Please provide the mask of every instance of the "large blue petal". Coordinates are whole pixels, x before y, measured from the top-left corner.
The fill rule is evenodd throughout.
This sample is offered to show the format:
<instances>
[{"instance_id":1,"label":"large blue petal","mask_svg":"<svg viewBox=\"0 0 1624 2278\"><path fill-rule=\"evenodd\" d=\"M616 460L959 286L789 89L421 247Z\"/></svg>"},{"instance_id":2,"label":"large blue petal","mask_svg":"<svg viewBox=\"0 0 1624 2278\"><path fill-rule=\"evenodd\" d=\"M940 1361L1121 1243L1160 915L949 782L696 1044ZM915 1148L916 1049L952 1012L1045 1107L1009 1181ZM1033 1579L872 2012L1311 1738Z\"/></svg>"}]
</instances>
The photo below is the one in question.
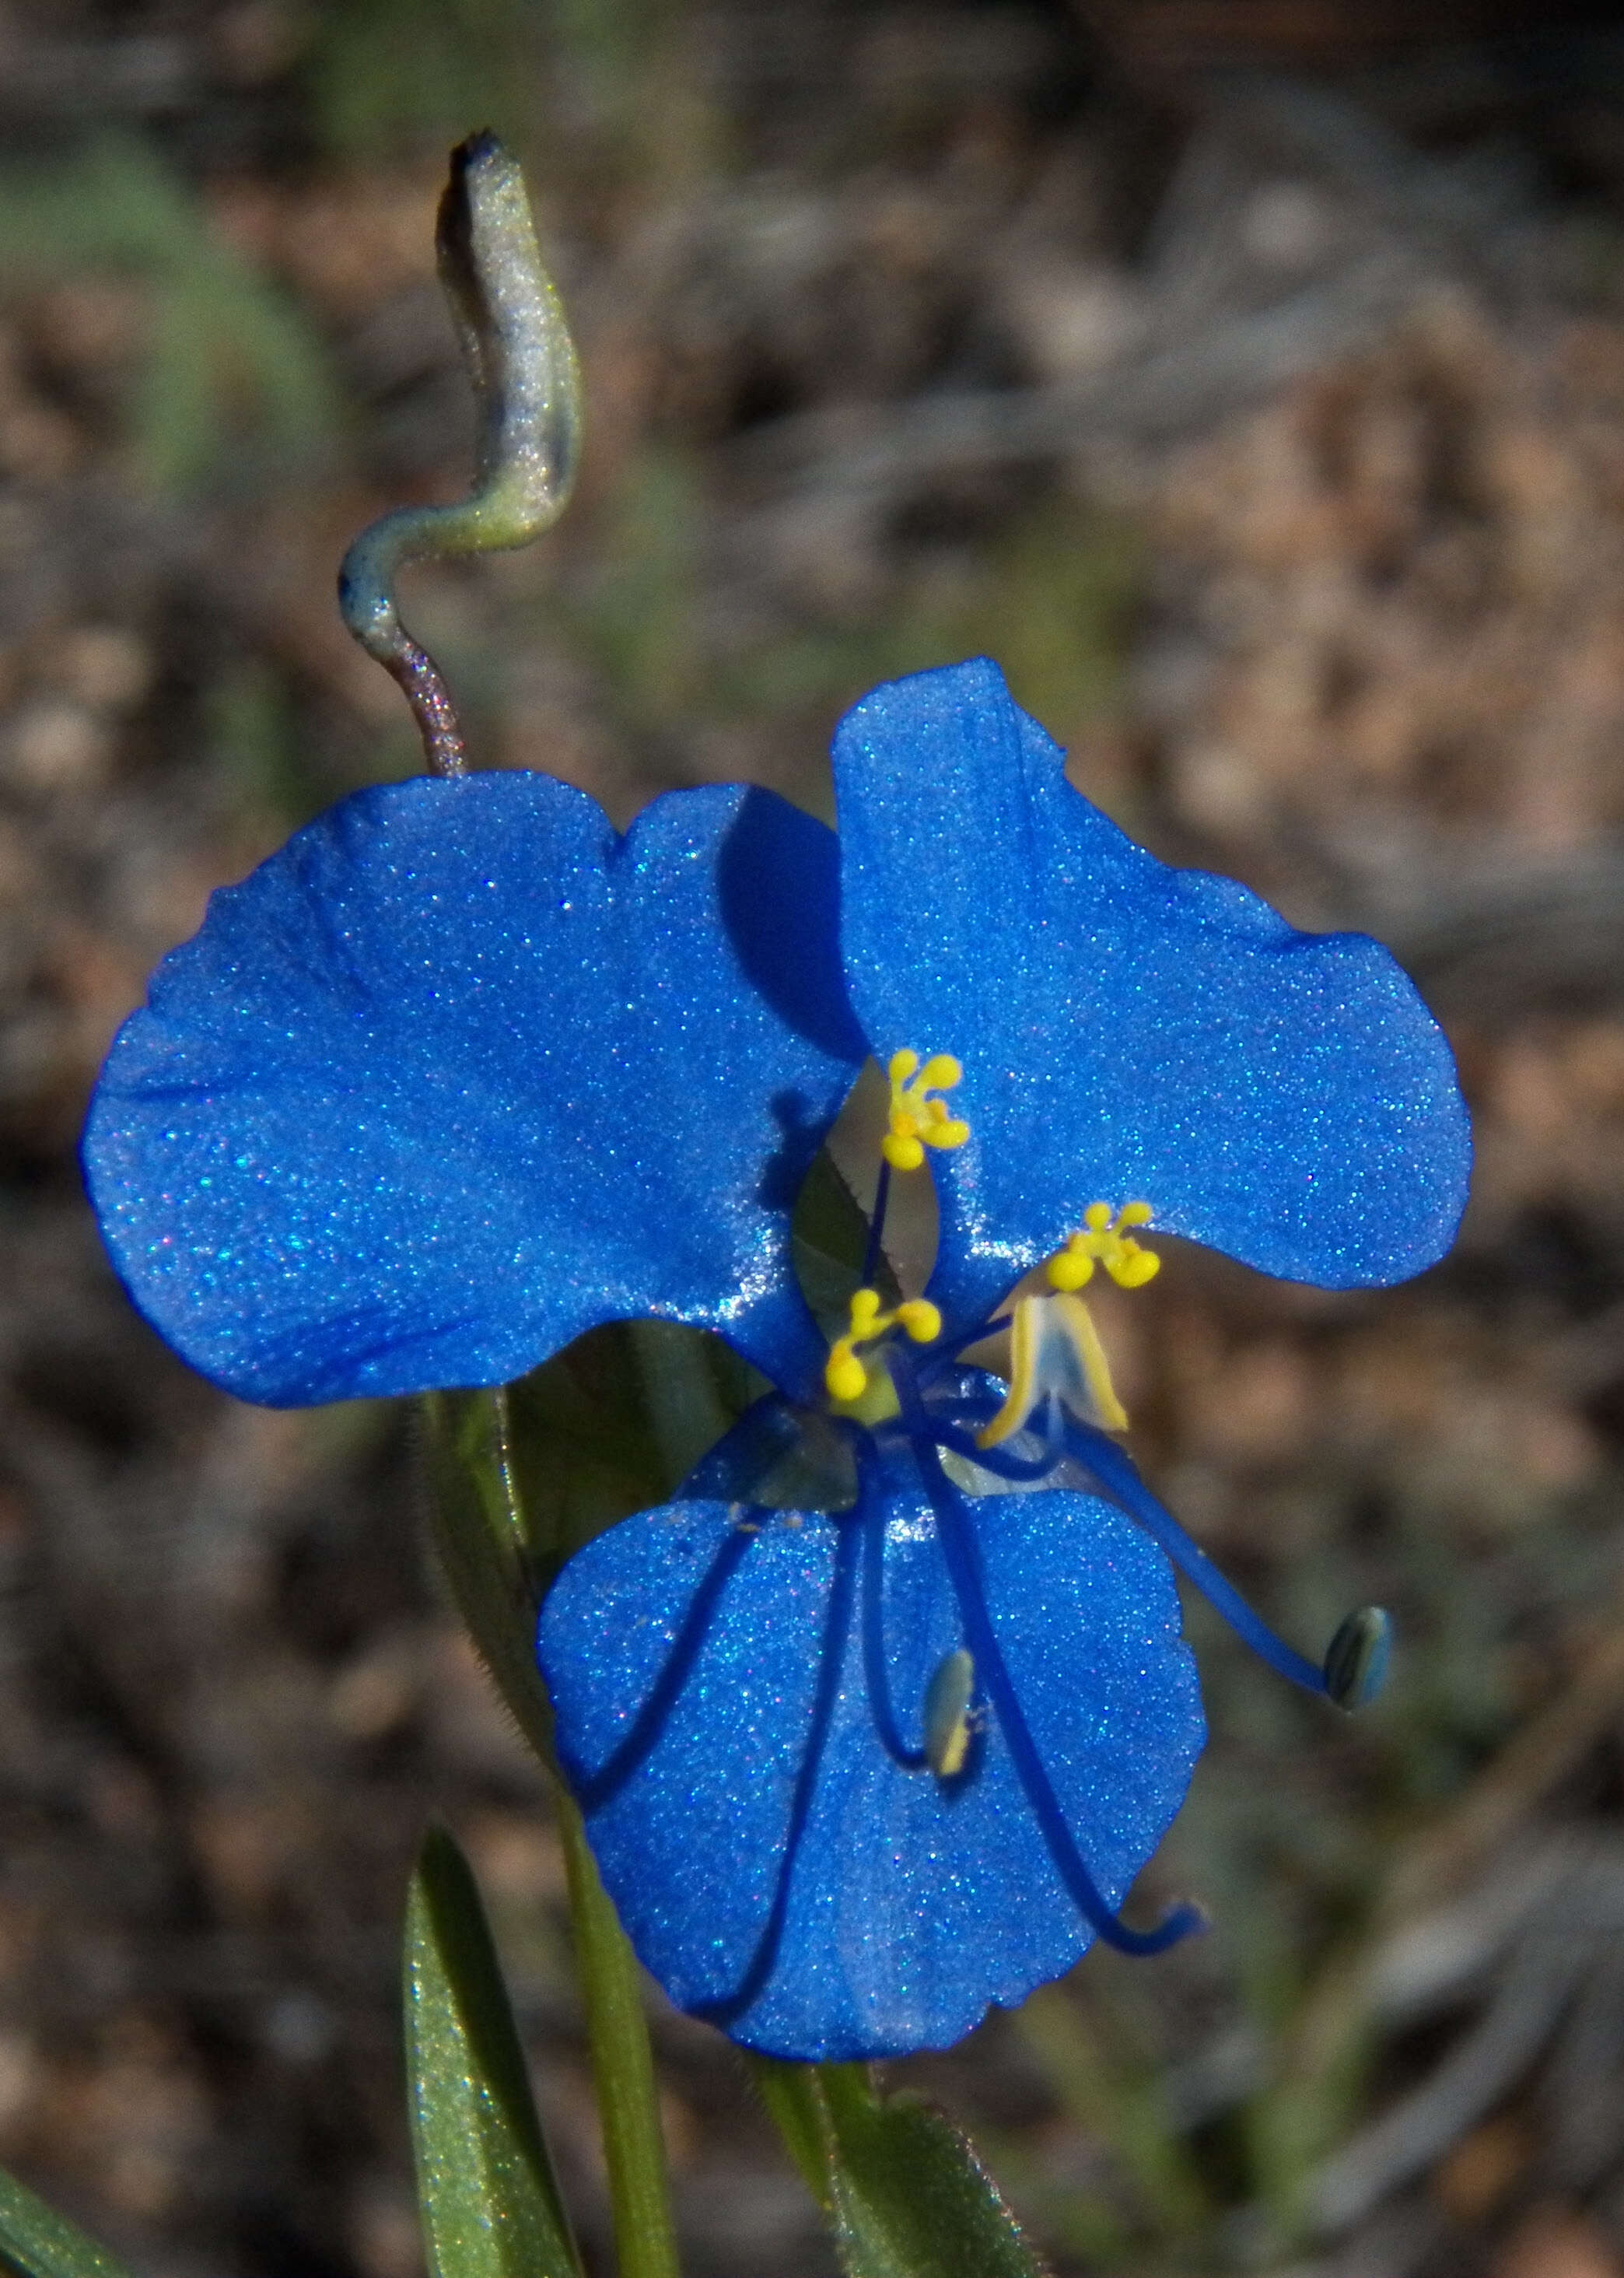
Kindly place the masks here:
<instances>
[{"instance_id":1,"label":"large blue petal","mask_svg":"<svg viewBox=\"0 0 1624 2278\"><path fill-rule=\"evenodd\" d=\"M933 1156L943 1218L935 1294L957 1313L979 1308L1062 1241L1093 1201L1147 1200L1160 1227L1218 1248L1268 1273L1333 1288L1399 1280L1435 1261L1449 1244L1466 1196L1470 1138L1447 1043L1389 952L1364 936L1300 934L1237 883L1163 865L1132 843L1065 782L1060 749L1011 701L997 666L982 659L881 686L847 715L834 745L842 858L842 945L854 1005L879 1058L903 1046L959 1055L966 1077L952 1101L974 1134L963 1151Z\"/></svg>"},{"instance_id":2,"label":"large blue petal","mask_svg":"<svg viewBox=\"0 0 1624 2278\"><path fill-rule=\"evenodd\" d=\"M166 960L113 1047L86 1127L85 1172L114 1259L141 1311L194 1367L243 1397L283 1404L511 1380L595 1322L650 1313L721 1329L772 1373L793 1375L822 1356L789 1267L788 1219L796 1186L861 1055L835 951L835 853L832 834L767 793L731 787L678 792L656 801L622 837L583 794L542 776L512 773L399 783L358 793L307 828L241 884L215 895L201 933Z\"/></svg>"},{"instance_id":3,"label":"large blue petal","mask_svg":"<svg viewBox=\"0 0 1624 2278\"><path fill-rule=\"evenodd\" d=\"M1062 1883L995 1718L974 1743L970 1772L954 1784L899 1762L882 1742L865 1678L860 1615L841 1616L857 1584L860 1519L697 1502L641 1514L598 1538L568 1565L542 1610L540 1655L558 1710L560 1741L605 1879L639 1954L679 2006L713 2014L746 2045L803 2061L872 2057L950 2045L993 2004L1011 2005L1078 1960L1091 1936ZM989 1607L1026 1720L1079 1848L1109 1902L1117 1905L1182 1800L1204 1729L1170 1571L1160 1553L1112 1507L1079 1493L1045 1492L971 1500ZM924 1493L894 1487L885 1506L884 1658L901 1740L919 1750L925 1687L963 1635ZM736 2015L728 1999L751 1984L798 1813L802 1825L765 1981ZM827 1729L813 1780L803 1780L823 1687Z\"/></svg>"}]
</instances>

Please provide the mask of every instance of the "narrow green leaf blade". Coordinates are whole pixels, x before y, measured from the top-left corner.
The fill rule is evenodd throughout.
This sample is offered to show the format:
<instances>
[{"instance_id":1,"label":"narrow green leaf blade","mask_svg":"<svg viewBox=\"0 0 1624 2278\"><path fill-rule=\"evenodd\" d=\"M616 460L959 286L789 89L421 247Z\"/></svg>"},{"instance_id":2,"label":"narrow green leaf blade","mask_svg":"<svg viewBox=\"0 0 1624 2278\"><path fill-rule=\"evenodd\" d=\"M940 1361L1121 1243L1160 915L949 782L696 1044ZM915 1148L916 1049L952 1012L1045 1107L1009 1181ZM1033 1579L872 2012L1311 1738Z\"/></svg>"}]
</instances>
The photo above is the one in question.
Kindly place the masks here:
<instances>
[{"instance_id":1,"label":"narrow green leaf blade","mask_svg":"<svg viewBox=\"0 0 1624 2278\"><path fill-rule=\"evenodd\" d=\"M863 2065L794 2066L757 2059L751 2069L794 2159L829 2213L844 2278L1037 2278L1043 2270L969 2141L942 2113L916 2100L878 2098Z\"/></svg>"},{"instance_id":2,"label":"narrow green leaf blade","mask_svg":"<svg viewBox=\"0 0 1624 2278\"><path fill-rule=\"evenodd\" d=\"M448 1834L435 1829L426 1838L408 1895L404 1960L405 2019L412 2134L427 2256L433 2278L580 2278L581 2268L534 2106L526 2067L478 1891L462 1854Z\"/></svg>"},{"instance_id":3,"label":"narrow green leaf blade","mask_svg":"<svg viewBox=\"0 0 1624 2278\"><path fill-rule=\"evenodd\" d=\"M123 2267L88 2236L8 2174L0 2169L0 2267L19 2278L127 2278Z\"/></svg>"}]
</instances>

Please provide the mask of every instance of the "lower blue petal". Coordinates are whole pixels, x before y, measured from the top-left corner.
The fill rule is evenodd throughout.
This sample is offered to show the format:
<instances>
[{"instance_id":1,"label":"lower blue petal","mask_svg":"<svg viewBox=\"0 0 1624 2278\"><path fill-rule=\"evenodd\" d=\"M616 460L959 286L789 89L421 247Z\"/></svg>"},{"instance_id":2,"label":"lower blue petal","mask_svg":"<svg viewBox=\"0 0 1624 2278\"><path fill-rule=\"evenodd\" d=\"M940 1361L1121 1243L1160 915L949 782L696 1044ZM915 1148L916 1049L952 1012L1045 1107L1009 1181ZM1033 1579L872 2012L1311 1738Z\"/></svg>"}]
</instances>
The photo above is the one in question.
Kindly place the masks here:
<instances>
[{"instance_id":1,"label":"lower blue petal","mask_svg":"<svg viewBox=\"0 0 1624 2278\"><path fill-rule=\"evenodd\" d=\"M951 2045L993 2005L1010 2006L1071 1966L1090 1944L991 1716L972 1744L968 1771L951 1783L899 1762L881 1739L864 1661L857 1518L697 1502L641 1514L601 1536L570 1562L543 1609L539 1654L557 1707L560 1754L580 1796L605 1881L642 1959L680 2007L715 2016L736 2039L775 2056L810 2061L878 2057ZM1111 1905L1117 1905L1179 1806L1205 1732L1170 1570L1159 1552L1111 1506L1075 1492L970 1498L991 1615L1025 1717L1078 1847ZM933 1671L964 1640L925 1494L894 1487L885 1503L883 1653L896 1728L908 1752L922 1746L921 1707ZM806 1776L821 1715L827 1728Z\"/></svg>"}]
</instances>

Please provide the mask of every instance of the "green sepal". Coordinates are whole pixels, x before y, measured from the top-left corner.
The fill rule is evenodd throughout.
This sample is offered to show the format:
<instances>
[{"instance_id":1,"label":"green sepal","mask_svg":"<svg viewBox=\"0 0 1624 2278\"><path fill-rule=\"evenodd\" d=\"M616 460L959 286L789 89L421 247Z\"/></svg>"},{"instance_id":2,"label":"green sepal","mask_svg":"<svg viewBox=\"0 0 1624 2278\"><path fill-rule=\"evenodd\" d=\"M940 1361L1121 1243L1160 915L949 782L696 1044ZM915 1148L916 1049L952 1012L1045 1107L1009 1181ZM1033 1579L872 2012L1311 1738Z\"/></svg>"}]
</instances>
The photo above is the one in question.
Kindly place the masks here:
<instances>
[{"instance_id":1,"label":"green sepal","mask_svg":"<svg viewBox=\"0 0 1624 2278\"><path fill-rule=\"evenodd\" d=\"M460 1608L507 1693L503 1663L486 1626L512 1627L515 1608L529 1617L522 1651L527 1661L533 1651L535 1611L553 1579L576 1551L621 1518L665 1502L685 1475L765 1388L765 1380L717 1336L682 1325L652 1320L608 1324L588 1333L527 1376L503 1388L429 1394L422 1402L426 1469L435 1503L435 1536ZM499 1571L463 1572L467 1556L450 1538L466 1531L491 1535Z\"/></svg>"},{"instance_id":2,"label":"green sepal","mask_svg":"<svg viewBox=\"0 0 1624 2278\"><path fill-rule=\"evenodd\" d=\"M534 1659L537 1616L545 1590L573 1553L622 1517L660 1504L763 1388L764 1380L709 1332L658 1321L610 1324L589 1333L528 1376L506 1387L431 1393L419 1403L431 1533L455 1603L508 1707L533 1747L552 1765L552 1714Z\"/></svg>"},{"instance_id":3,"label":"green sepal","mask_svg":"<svg viewBox=\"0 0 1624 2278\"><path fill-rule=\"evenodd\" d=\"M128 2278L124 2267L87 2235L4 2171L0 2169L0 2267L19 2278Z\"/></svg>"},{"instance_id":4,"label":"green sepal","mask_svg":"<svg viewBox=\"0 0 1624 2278\"><path fill-rule=\"evenodd\" d=\"M411 2129L426 2254L432 2278L581 2278L581 2267L537 2115L524 2059L479 1893L464 1857L448 1833L435 1828L425 1839L408 1892L404 1948L404 2009Z\"/></svg>"},{"instance_id":5,"label":"green sepal","mask_svg":"<svg viewBox=\"0 0 1624 2278\"><path fill-rule=\"evenodd\" d=\"M805 2066L753 2057L751 2072L797 2164L829 2218L844 2278L1042 2278L1042 2269L968 2139L939 2111L910 2097L880 2098L862 2065Z\"/></svg>"},{"instance_id":6,"label":"green sepal","mask_svg":"<svg viewBox=\"0 0 1624 2278\"><path fill-rule=\"evenodd\" d=\"M650 1319L607 1324L592 1330L509 1388L510 1437L516 1488L525 1516L531 1558L543 1587L576 1551L623 1517L663 1504L710 1448L766 1388L766 1381L718 1336L690 1326Z\"/></svg>"}]
</instances>

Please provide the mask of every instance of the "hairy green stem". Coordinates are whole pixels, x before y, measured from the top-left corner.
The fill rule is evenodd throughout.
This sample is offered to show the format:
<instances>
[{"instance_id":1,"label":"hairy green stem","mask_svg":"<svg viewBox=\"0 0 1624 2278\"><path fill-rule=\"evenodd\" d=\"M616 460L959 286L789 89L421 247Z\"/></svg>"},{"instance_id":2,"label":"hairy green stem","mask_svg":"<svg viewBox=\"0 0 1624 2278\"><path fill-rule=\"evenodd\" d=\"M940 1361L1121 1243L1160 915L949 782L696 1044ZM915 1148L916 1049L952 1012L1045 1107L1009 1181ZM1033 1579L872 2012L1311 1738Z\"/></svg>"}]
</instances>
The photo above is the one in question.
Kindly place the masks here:
<instances>
[{"instance_id":1,"label":"hairy green stem","mask_svg":"<svg viewBox=\"0 0 1624 2278\"><path fill-rule=\"evenodd\" d=\"M563 1781L552 1745L552 1712L533 1649L538 1609L535 1544L514 1464L510 1402L506 1390L427 1395L422 1404L431 1530L452 1594L503 1700L549 1774L565 1856L571 1914L622 2278L678 2278L653 2066L637 1962L598 1872L579 1809Z\"/></svg>"},{"instance_id":2,"label":"hairy green stem","mask_svg":"<svg viewBox=\"0 0 1624 2278\"><path fill-rule=\"evenodd\" d=\"M614 2211L621 2278L678 2278L679 2266L671 2218L656 2083L636 1959L603 1884L576 1803L560 1785L556 1812L564 1847L569 1900Z\"/></svg>"}]
</instances>

